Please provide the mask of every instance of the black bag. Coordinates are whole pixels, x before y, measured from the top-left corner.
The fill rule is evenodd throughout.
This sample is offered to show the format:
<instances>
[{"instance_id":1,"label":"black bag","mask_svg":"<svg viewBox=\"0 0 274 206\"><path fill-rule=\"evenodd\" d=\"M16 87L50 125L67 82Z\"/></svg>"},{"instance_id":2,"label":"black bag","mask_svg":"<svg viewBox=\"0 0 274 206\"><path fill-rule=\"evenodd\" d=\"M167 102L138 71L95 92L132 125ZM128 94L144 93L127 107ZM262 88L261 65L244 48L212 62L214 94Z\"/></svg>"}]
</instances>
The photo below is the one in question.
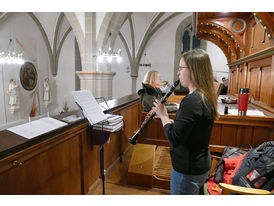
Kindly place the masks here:
<instances>
[{"instance_id":1,"label":"black bag","mask_svg":"<svg viewBox=\"0 0 274 206\"><path fill-rule=\"evenodd\" d=\"M221 158L220 158L215 166L210 172L212 175L209 178L213 176L214 176L214 182L218 184L218 183L222 182L223 178L223 175L224 171L222 162L223 158L230 158L242 155L246 153L246 151L242 149L244 147L236 147L226 146L224 149L224 151ZM215 169L217 169L215 173L212 173ZM250 144L249 146L251 147Z\"/></svg>"},{"instance_id":2,"label":"black bag","mask_svg":"<svg viewBox=\"0 0 274 206\"><path fill-rule=\"evenodd\" d=\"M263 143L257 147L249 151L246 155L239 169L235 174L233 179L232 184L235 185L260 189L264 189L270 191L274 189L274 141L271 141Z\"/></svg>"}]
</instances>

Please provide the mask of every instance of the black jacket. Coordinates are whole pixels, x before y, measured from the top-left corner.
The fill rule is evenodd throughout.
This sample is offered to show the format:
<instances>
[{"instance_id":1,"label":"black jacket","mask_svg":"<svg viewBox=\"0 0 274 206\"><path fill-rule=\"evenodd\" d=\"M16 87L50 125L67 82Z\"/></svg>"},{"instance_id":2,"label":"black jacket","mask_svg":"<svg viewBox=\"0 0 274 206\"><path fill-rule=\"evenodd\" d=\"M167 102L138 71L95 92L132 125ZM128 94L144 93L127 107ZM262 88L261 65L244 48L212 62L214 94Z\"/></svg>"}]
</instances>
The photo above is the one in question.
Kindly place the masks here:
<instances>
[{"instance_id":1,"label":"black jacket","mask_svg":"<svg viewBox=\"0 0 274 206\"><path fill-rule=\"evenodd\" d=\"M194 93L189 94L181 101L179 110L177 112L173 124L166 124L164 127L164 131L167 138L170 144L170 152L172 163L173 168L178 172L185 174L192 175L199 175L204 173L210 170L211 165L211 161L209 149L209 144L212 128L214 122L213 115L213 108L205 96L205 99L208 109L203 105L201 95L196 91L192 92Z\"/></svg>"},{"instance_id":2,"label":"black jacket","mask_svg":"<svg viewBox=\"0 0 274 206\"><path fill-rule=\"evenodd\" d=\"M264 189L270 191L274 190L274 141L269 141L263 143L257 147L249 151L244 158L240 167L235 174L233 178L232 184L235 185L260 189Z\"/></svg>"},{"instance_id":3,"label":"black jacket","mask_svg":"<svg viewBox=\"0 0 274 206\"><path fill-rule=\"evenodd\" d=\"M223 83L221 86L220 95L227 95L227 92L228 86L225 86Z\"/></svg>"},{"instance_id":4,"label":"black jacket","mask_svg":"<svg viewBox=\"0 0 274 206\"><path fill-rule=\"evenodd\" d=\"M153 101L154 103L155 99L159 99L160 100L162 96L162 93L160 89L159 88L155 88L147 84L141 84L143 85L143 89L141 89L138 91L138 95L140 96L144 112L149 112L153 106Z\"/></svg>"}]
</instances>

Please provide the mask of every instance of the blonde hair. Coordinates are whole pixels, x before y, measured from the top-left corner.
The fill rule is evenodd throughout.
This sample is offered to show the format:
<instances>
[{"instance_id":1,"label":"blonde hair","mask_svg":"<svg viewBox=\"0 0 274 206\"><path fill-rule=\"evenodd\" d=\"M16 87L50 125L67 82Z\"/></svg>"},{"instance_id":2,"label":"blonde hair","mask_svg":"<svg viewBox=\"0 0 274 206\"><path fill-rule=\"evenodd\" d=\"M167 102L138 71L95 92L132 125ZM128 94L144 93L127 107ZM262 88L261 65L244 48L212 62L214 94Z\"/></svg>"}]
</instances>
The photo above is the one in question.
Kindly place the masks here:
<instances>
[{"instance_id":1,"label":"blonde hair","mask_svg":"<svg viewBox=\"0 0 274 206\"><path fill-rule=\"evenodd\" d=\"M158 74L159 76L159 72L155 70L150 70L152 71L148 71L145 76L143 82L144 84L148 84L151 85L155 84L157 76Z\"/></svg>"},{"instance_id":2,"label":"blonde hair","mask_svg":"<svg viewBox=\"0 0 274 206\"><path fill-rule=\"evenodd\" d=\"M214 87L213 83L214 79L213 74L211 63L208 55L204 50L200 49L195 49L184 53L182 57L190 70L191 74L191 78L193 83L197 90L201 95L203 103L207 109L209 109L208 108L205 102L204 96L206 97L211 104L213 108L213 114L214 120L218 120L219 116L217 109L217 96Z\"/></svg>"}]
</instances>

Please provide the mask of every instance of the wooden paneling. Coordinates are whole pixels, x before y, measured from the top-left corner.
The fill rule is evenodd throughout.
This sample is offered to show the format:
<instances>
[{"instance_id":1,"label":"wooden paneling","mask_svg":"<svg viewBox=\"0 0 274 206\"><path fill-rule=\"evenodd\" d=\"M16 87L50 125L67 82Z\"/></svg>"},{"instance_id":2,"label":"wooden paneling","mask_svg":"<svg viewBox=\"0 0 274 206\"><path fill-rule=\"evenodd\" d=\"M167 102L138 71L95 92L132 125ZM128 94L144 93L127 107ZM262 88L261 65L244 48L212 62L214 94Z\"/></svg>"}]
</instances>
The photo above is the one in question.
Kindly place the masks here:
<instances>
[{"instance_id":1,"label":"wooden paneling","mask_svg":"<svg viewBox=\"0 0 274 206\"><path fill-rule=\"evenodd\" d=\"M123 129L121 132L122 144L122 148L123 152L129 145L129 141L127 140L133 136L135 131L137 131L140 125L139 126L140 119L139 121L141 108L140 109L141 104L135 104L133 105L128 107L119 112L118 113L124 117L124 122L128 123L126 124L125 124Z\"/></svg>"},{"instance_id":2,"label":"wooden paneling","mask_svg":"<svg viewBox=\"0 0 274 206\"><path fill-rule=\"evenodd\" d=\"M9 144L5 144L7 149L2 146L0 164L0 194L87 194L90 186L96 182L100 175L100 149L98 145L93 145L95 136L85 121L82 120L77 123L68 126L61 130L35 138L30 141L13 138ZM140 110L140 103L136 97L128 97L122 98L118 101L111 100L109 105L114 107L113 113L124 115L124 130L110 135L110 141L105 144L105 152L104 167L106 170L111 168L116 161L129 147L128 139L134 132L138 126ZM8 137L10 133L5 132L0 134L0 137L8 142ZM100 131L95 138L101 138ZM9 149L15 145L13 150ZM118 103L122 106L117 107ZM59 116L56 118L64 118Z\"/></svg>"},{"instance_id":3,"label":"wooden paneling","mask_svg":"<svg viewBox=\"0 0 274 206\"><path fill-rule=\"evenodd\" d=\"M272 55L272 57L271 64L272 62L271 66L272 68L271 75L272 89L271 87L269 94L270 92L271 98L271 102L270 106L273 107L274 107L274 68L273 70L274 64L274 55Z\"/></svg>"},{"instance_id":4,"label":"wooden paneling","mask_svg":"<svg viewBox=\"0 0 274 206\"><path fill-rule=\"evenodd\" d=\"M270 141L274 140L273 134L274 126L274 122L273 118L266 117L266 118L260 117L262 118L256 117L243 117L243 118L235 116L227 116L223 115L225 116L221 116L219 120L215 121L213 128L212 135L213 138L211 138L210 144L216 145L231 146L241 146L249 143L253 147L255 147L262 143L266 141ZM218 139L214 138L214 137L219 135L221 132L221 143L218 142Z\"/></svg>"},{"instance_id":5,"label":"wooden paneling","mask_svg":"<svg viewBox=\"0 0 274 206\"><path fill-rule=\"evenodd\" d=\"M85 135L83 135L82 140L82 150L83 178L83 187L84 192L82 193L86 194L88 191L90 185L95 182L100 175L100 155L99 146L93 146L93 150L91 150L91 144L92 146L91 139L89 128L85 131Z\"/></svg>"},{"instance_id":6,"label":"wooden paneling","mask_svg":"<svg viewBox=\"0 0 274 206\"><path fill-rule=\"evenodd\" d=\"M235 66L231 67L230 71L231 75L231 81L230 86L231 90L231 94L238 96L239 88L246 87L250 89L250 96L253 96L256 104L269 111L274 111L274 80L273 82L274 76L274 72L273 65L272 56L267 56L267 57L239 65L238 68Z\"/></svg>"},{"instance_id":7,"label":"wooden paneling","mask_svg":"<svg viewBox=\"0 0 274 206\"><path fill-rule=\"evenodd\" d=\"M259 22L257 23L254 16L252 16L247 23L246 33L245 38L245 44L248 52L245 54L247 55L260 51L271 46L271 42L267 36L267 34L264 29L262 23ZM272 19L272 23L273 25L273 21ZM267 22L263 22L264 24Z\"/></svg>"},{"instance_id":8,"label":"wooden paneling","mask_svg":"<svg viewBox=\"0 0 274 206\"><path fill-rule=\"evenodd\" d=\"M272 80L271 73L272 71L270 66L267 66L262 68L261 82L260 87L260 92L259 101L266 103L267 105L274 106L272 105L271 104L271 96L272 86L271 82Z\"/></svg>"},{"instance_id":9,"label":"wooden paneling","mask_svg":"<svg viewBox=\"0 0 274 206\"><path fill-rule=\"evenodd\" d=\"M47 149L39 148L34 152L29 154L23 153L11 162L9 164L13 165L9 170L2 170L6 167L2 164L0 176L0 194L77 194L81 194L81 172L79 144L80 135L76 135L65 141L59 144L53 143L46 146ZM40 149L42 153L38 153Z\"/></svg>"},{"instance_id":10,"label":"wooden paneling","mask_svg":"<svg viewBox=\"0 0 274 206\"><path fill-rule=\"evenodd\" d=\"M237 128L236 145L237 146L242 146L244 145L252 142L253 132L253 127L249 126L240 126Z\"/></svg>"},{"instance_id":11,"label":"wooden paneling","mask_svg":"<svg viewBox=\"0 0 274 206\"><path fill-rule=\"evenodd\" d=\"M245 117L231 116L221 115L220 119L214 122L210 142L211 145L230 146L241 146L246 144L250 144L251 146L255 147L264 142L274 140L273 134L274 126L274 119L269 117L253 117L249 116ZM156 144L154 145L168 146L169 144L165 136L162 125L161 121L154 119L149 122L147 126L141 134L138 140L139 143ZM146 117L146 113L142 113L142 118ZM174 114L170 114L170 118L174 119Z\"/></svg>"},{"instance_id":12,"label":"wooden paneling","mask_svg":"<svg viewBox=\"0 0 274 206\"><path fill-rule=\"evenodd\" d=\"M233 125L227 125L223 124L222 126L221 133L221 144L219 145L236 145L236 141L237 127Z\"/></svg>"},{"instance_id":13,"label":"wooden paneling","mask_svg":"<svg viewBox=\"0 0 274 206\"><path fill-rule=\"evenodd\" d=\"M257 24L256 22L254 25L254 31L253 44L253 48L251 47L250 53L253 53L261 50L266 48L270 46L270 41L268 37L267 38L267 34L264 29L261 23Z\"/></svg>"},{"instance_id":14,"label":"wooden paneling","mask_svg":"<svg viewBox=\"0 0 274 206\"><path fill-rule=\"evenodd\" d=\"M210 144L217 145L221 145L221 125L214 125L212 131L211 137L210 140Z\"/></svg>"},{"instance_id":15,"label":"wooden paneling","mask_svg":"<svg viewBox=\"0 0 274 206\"><path fill-rule=\"evenodd\" d=\"M238 94L238 83L237 79L238 81L238 75L237 77L238 71L237 73L238 69L235 67L232 69L231 70L230 78L231 92L230 90L231 94Z\"/></svg>"},{"instance_id":16,"label":"wooden paneling","mask_svg":"<svg viewBox=\"0 0 274 206\"><path fill-rule=\"evenodd\" d=\"M259 99L259 92L260 80L260 76L261 72L260 68L256 67L254 68L249 68L249 78L250 78L248 87L249 89L249 93L250 95L254 95L255 99Z\"/></svg>"},{"instance_id":17,"label":"wooden paneling","mask_svg":"<svg viewBox=\"0 0 274 206\"><path fill-rule=\"evenodd\" d=\"M243 63L241 66L240 64L239 71L239 87L237 88L246 88L247 71L247 68Z\"/></svg>"},{"instance_id":18,"label":"wooden paneling","mask_svg":"<svg viewBox=\"0 0 274 206\"><path fill-rule=\"evenodd\" d=\"M155 144L155 145L168 146L169 144L165 136L162 124L160 119L152 119L146 126L143 131L140 135L138 139L139 144L140 143ZM140 125L144 120L147 114L146 112L143 112L139 115L141 115L141 121ZM176 114L172 113L168 115L172 120Z\"/></svg>"},{"instance_id":19,"label":"wooden paneling","mask_svg":"<svg viewBox=\"0 0 274 206\"><path fill-rule=\"evenodd\" d=\"M273 128L272 130L268 128L260 127L254 127L254 129L252 139L252 145L256 145L256 146L263 142L268 141L274 140L273 139ZM272 139L271 137L272 135Z\"/></svg>"}]
</instances>

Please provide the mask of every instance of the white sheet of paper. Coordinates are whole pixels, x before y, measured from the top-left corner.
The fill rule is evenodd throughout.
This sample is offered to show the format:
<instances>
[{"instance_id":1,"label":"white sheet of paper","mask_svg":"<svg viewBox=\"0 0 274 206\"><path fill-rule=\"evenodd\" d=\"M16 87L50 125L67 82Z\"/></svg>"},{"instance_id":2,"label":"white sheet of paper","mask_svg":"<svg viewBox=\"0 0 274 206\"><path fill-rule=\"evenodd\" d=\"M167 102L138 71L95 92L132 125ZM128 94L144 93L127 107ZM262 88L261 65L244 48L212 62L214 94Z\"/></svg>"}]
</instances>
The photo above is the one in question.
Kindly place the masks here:
<instances>
[{"instance_id":1,"label":"white sheet of paper","mask_svg":"<svg viewBox=\"0 0 274 206\"><path fill-rule=\"evenodd\" d=\"M237 115L238 115L238 109L228 109L228 114Z\"/></svg>"},{"instance_id":2,"label":"white sheet of paper","mask_svg":"<svg viewBox=\"0 0 274 206\"><path fill-rule=\"evenodd\" d=\"M265 116L264 113L258 110L247 110L247 114L245 115L252 116ZM234 115L238 115L238 109L228 109L228 113Z\"/></svg>"},{"instance_id":3,"label":"white sheet of paper","mask_svg":"<svg viewBox=\"0 0 274 206\"><path fill-rule=\"evenodd\" d=\"M247 110L247 115L254 116L265 116L264 113L258 110Z\"/></svg>"},{"instance_id":4,"label":"white sheet of paper","mask_svg":"<svg viewBox=\"0 0 274 206\"><path fill-rule=\"evenodd\" d=\"M68 124L53 118L47 117L37 120L33 121L7 129L8 130L19 135L29 139L40 135L53 130L61 127L66 125Z\"/></svg>"},{"instance_id":5,"label":"white sheet of paper","mask_svg":"<svg viewBox=\"0 0 274 206\"><path fill-rule=\"evenodd\" d=\"M73 91L72 93L75 100L79 105L82 109L83 112L85 116L92 125L107 119L106 115L104 113L95 99L91 92L87 90L82 90L80 91Z\"/></svg>"}]
</instances>

